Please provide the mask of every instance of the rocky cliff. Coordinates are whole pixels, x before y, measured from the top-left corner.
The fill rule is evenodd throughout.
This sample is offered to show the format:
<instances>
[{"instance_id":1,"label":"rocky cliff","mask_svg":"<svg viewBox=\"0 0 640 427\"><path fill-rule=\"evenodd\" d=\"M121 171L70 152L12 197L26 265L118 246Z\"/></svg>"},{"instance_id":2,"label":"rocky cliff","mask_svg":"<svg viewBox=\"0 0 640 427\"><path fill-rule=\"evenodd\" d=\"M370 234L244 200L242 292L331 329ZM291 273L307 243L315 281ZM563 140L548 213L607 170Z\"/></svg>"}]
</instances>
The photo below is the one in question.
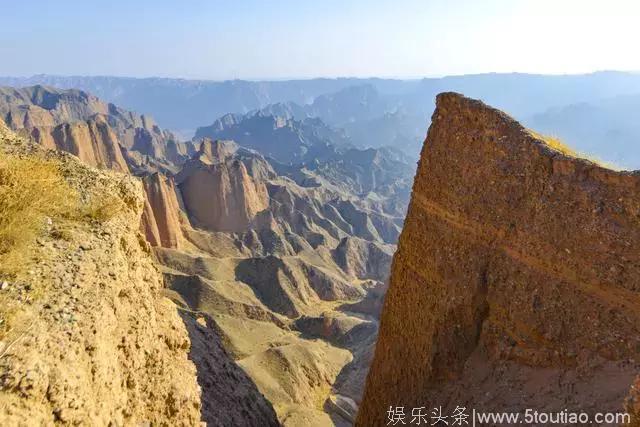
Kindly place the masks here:
<instances>
[{"instance_id":1,"label":"rocky cliff","mask_svg":"<svg viewBox=\"0 0 640 427\"><path fill-rule=\"evenodd\" d=\"M263 181L252 177L243 162L230 156L234 152L235 144L231 143L227 144L229 148L223 148L224 142L205 140L196 156L185 164L177 178L178 185L181 191L186 210L194 223L203 228L213 231L246 231L256 215L268 206L268 196L266 187Z\"/></svg>"},{"instance_id":2,"label":"rocky cliff","mask_svg":"<svg viewBox=\"0 0 640 427\"><path fill-rule=\"evenodd\" d=\"M179 143L173 134L165 130L160 129L150 117L121 109L112 104L106 103L91 94L77 90L62 90L45 86L34 86L22 88L0 87L0 116L12 130L31 138L48 148L55 148L72 153L90 165L124 171L139 172L149 170L165 170L175 164L179 164L193 153L193 147L187 143Z\"/></svg>"},{"instance_id":3,"label":"rocky cliff","mask_svg":"<svg viewBox=\"0 0 640 427\"><path fill-rule=\"evenodd\" d=\"M172 178L163 175L159 173L152 173L142 178L143 185L145 193L145 204L141 223L141 227L148 242L153 246L159 246L178 249L182 246L183 238L180 217L181 213L178 199L178 195Z\"/></svg>"},{"instance_id":4,"label":"rocky cliff","mask_svg":"<svg viewBox=\"0 0 640 427\"><path fill-rule=\"evenodd\" d=\"M381 318L379 337L356 426L386 425L388 406L413 407L443 407L443 414L458 406L480 410L521 412L528 408L554 413L565 409L589 412L621 411L640 364L640 175L606 169L589 161L567 156L533 135L506 114L458 94L446 93L437 96L437 107L422 151L407 217L393 262L390 283ZM629 406L637 402L637 391L628 398Z\"/></svg>"},{"instance_id":5,"label":"rocky cliff","mask_svg":"<svg viewBox=\"0 0 640 427\"><path fill-rule=\"evenodd\" d=\"M41 126L29 128L32 138L47 148L63 150L75 155L87 164L98 167L111 169L123 172L130 171L122 154L118 138L102 116L96 116L85 121L73 122L66 122L50 128Z\"/></svg>"},{"instance_id":6,"label":"rocky cliff","mask_svg":"<svg viewBox=\"0 0 640 427\"><path fill-rule=\"evenodd\" d=\"M162 295L163 278L153 261L149 246L137 230L145 202L142 185L136 178L111 171L99 171L83 164L68 154L43 150L16 137L0 124L0 195L7 196L7 186L23 184L9 181L8 165L16 159L34 159L50 166L46 170L62 177L69 190L51 203L63 205L77 198L78 205L61 217L43 218L37 241L29 242L28 257L9 275L0 267L0 424L16 426L45 425L199 425L202 420L212 425L278 425L274 410L223 347L220 337L206 316L177 309L176 305ZM23 218L7 218L13 211L3 211L3 225ZM151 203L162 202L163 192L159 189ZM37 197L23 192L22 198Z\"/></svg>"}]
</instances>

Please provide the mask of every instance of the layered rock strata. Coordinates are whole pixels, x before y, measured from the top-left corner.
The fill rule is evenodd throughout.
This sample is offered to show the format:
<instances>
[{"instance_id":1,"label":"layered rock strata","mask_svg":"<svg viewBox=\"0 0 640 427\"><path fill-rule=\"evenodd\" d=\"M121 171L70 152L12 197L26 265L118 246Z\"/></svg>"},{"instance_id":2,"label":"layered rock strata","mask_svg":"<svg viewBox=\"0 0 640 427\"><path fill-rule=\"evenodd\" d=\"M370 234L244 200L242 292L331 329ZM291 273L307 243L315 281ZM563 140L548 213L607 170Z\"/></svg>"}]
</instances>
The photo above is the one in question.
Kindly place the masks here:
<instances>
[{"instance_id":1,"label":"layered rock strata","mask_svg":"<svg viewBox=\"0 0 640 427\"><path fill-rule=\"evenodd\" d=\"M450 414L457 406L486 411L523 411L529 407L544 412L559 412L565 409L589 412L620 412L635 376L640 369L640 175L610 170L586 160L570 157L550 147L507 115L484 104L450 92L437 96L437 106L421 155L407 217L393 262L390 283L381 317L379 337L356 426L386 425L389 406L441 407ZM626 400L633 406L637 391Z\"/></svg>"}]
</instances>

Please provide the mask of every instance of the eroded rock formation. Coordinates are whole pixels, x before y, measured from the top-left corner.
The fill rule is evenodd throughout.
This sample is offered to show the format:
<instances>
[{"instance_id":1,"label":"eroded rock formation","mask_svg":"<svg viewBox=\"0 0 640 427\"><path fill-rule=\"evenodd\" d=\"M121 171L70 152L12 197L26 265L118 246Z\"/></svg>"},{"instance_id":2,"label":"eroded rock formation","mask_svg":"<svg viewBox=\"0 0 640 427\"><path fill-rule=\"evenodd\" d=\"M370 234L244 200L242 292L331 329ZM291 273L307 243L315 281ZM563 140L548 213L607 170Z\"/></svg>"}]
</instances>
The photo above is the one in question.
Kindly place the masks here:
<instances>
[{"instance_id":1,"label":"eroded rock formation","mask_svg":"<svg viewBox=\"0 0 640 427\"><path fill-rule=\"evenodd\" d=\"M160 129L150 117L121 109L112 104L105 103L93 95L77 90L62 90L45 86L33 86L19 89L0 87L0 116L12 130L29 137L48 148L55 148L72 153L90 165L122 171L142 172L152 170L167 170L189 158L195 151L192 144L178 142L173 134L165 130Z\"/></svg>"},{"instance_id":2,"label":"eroded rock formation","mask_svg":"<svg viewBox=\"0 0 640 427\"><path fill-rule=\"evenodd\" d=\"M201 421L214 425L275 426L279 424L273 409L242 369L230 358L208 318L193 313L179 312L175 304L161 294L163 279L138 228L144 204L142 185L133 177L84 165L71 155L43 150L18 138L0 124L0 151L11 155L42 157L54 163L70 186L68 197L83 200L104 200L109 202L109 216L71 216L63 221L50 220L29 253L29 271L18 270L10 279L11 285L2 285L3 301L20 301L20 309L12 315L4 306L0 307L0 318L13 320L12 327L0 339L0 426L49 425L200 425Z\"/></svg>"},{"instance_id":3,"label":"eroded rock formation","mask_svg":"<svg viewBox=\"0 0 640 427\"><path fill-rule=\"evenodd\" d=\"M269 198L265 184L262 180L253 178L249 173L245 165L239 158L229 158L235 144L231 143L225 148L222 142L205 141L202 145L198 155L188 162L177 177L178 184L180 188L186 209L195 224L212 231L223 231L232 232L247 231L251 223L259 212L265 209L268 205Z\"/></svg>"},{"instance_id":4,"label":"eroded rock formation","mask_svg":"<svg viewBox=\"0 0 640 427\"><path fill-rule=\"evenodd\" d=\"M546 412L569 410L592 412L620 411L640 365L640 175L634 173L612 171L585 160L571 158L549 147L504 113L455 93L439 94L431 126L423 148L408 213L393 262L390 284L381 318L379 338L357 422L359 426L386 425L388 406L439 407L451 413L456 406L489 411L524 411L527 407Z\"/></svg>"},{"instance_id":5,"label":"eroded rock formation","mask_svg":"<svg viewBox=\"0 0 640 427\"><path fill-rule=\"evenodd\" d=\"M52 149L59 149L74 154L87 164L98 167L116 170L122 172L128 172L129 168L122 154L118 139L102 115L84 121L65 123L52 127L30 127L31 137L45 147Z\"/></svg>"},{"instance_id":6,"label":"eroded rock formation","mask_svg":"<svg viewBox=\"0 0 640 427\"><path fill-rule=\"evenodd\" d=\"M180 249L183 237L180 220L180 206L178 200L178 196L172 178L164 176L158 173L153 173L142 178L143 185L145 192L145 204L141 224L142 229L145 234L147 241L153 246L159 246Z\"/></svg>"}]
</instances>

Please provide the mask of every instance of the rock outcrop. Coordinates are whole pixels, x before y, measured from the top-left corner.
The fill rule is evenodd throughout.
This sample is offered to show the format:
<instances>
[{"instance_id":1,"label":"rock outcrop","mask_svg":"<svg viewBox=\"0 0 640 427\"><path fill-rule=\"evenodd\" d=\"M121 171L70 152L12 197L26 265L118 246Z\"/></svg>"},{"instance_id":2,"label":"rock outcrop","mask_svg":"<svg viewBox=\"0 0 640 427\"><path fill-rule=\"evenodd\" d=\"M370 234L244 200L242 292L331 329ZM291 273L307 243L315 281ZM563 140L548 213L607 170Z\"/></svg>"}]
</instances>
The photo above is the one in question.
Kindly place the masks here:
<instances>
[{"instance_id":1,"label":"rock outcrop","mask_svg":"<svg viewBox=\"0 0 640 427\"><path fill-rule=\"evenodd\" d=\"M350 276L362 279L370 279L380 281L385 281L389 273L393 252L392 248L374 242L368 241L355 237L345 237L333 251L333 257L337 264Z\"/></svg>"},{"instance_id":2,"label":"rock outcrop","mask_svg":"<svg viewBox=\"0 0 640 427\"><path fill-rule=\"evenodd\" d=\"M240 159L228 157L234 150L230 147L226 148L219 142L204 141L198 155L188 162L176 177L184 202L185 208L193 222L198 226L211 231L239 232L247 230L258 213L267 208L269 200L265 183L259 179L254 179L249 173L244 163Z\"/></svg>"},{"instance_id":3,"label":"rock outcrop","mask_svg":"<svg viewBox=\"0 0 640 427\"><path fill-rule=\"evenodd\" d=\"M92 169L66 153L46 151L20 140L0 126L0 149L9 156L46 158L55 165L69 185L69 199L78 196L79 204L102 199L106 202L99 210L88 210L92 205L79 207L77 215L47 223L25 262L25 268L18 270L1 289L3 301L10 301L21 309L13 314L0 305L0 320L12 319L11 329L3 328L0 338L0 424L9 426L50 425L199 425L202 420L212 425L278 426L275 412L243 370L229 357L211 323L196 314L183 312L181 317L175 304L161 295L163 279L138 228L144 204L142 184L136 178L111 171Z\"/></svg>"},{"instance_id":4,"label":"rock outcrop","mask_svg":"<svg viewBox=\"0 0 640 427\"><path fill-rule=\"evenodd\" d=\"M505 114L478 102L450 92L437 96L437 107L423 148L408 213L393 262L390 283L381 318L379 337L356 426L386 426L388 406L418 407L428 405L452 412L456 406L488 411L522 412L529 407L546 413L563 411L620 412L640 366L640 175L634 173L612 171L586 160L570 157L550 147ZM637 400L637 391L627 399L631 408Z\"/></svg>"},{"instance_id":5,"label":"rock outcrop","mask_svg":"<svg viewBox=\"0 0 640 427\"><path fill-rule=\"evenodd\" d=\"M0 116L12 130L29 137L48 148L55 148L72 153L90 165L122 171L142 172L152 170L167 170L189 158L195 151L192 144L178 142L173 134L165 130L160 129L150 117L121 109L112 104L105 103L93 95L77 90L62 90L45 86L33 86L19 89L0 87Z\"/></svg>"},{"instance_id":6,"label":"rock outcrop","mask_svg":"<svg viewBox=\"0 0 640 427\"><path fill-rule=\"evenodd\" d=\"M129 169L122 153L117 137L102 115L84 121L63 123L53 127L30 127L31 137L45 147L52 149L59 149L73 154L89 165L128 173Z\"/></svg>"},{"instance_id":7,"label":"rock outcrop","mask_svg":"<svg viewBox=\"0 0 640 427\"><path fill-rule=\"evenodd\" d=\"M182 246L183 238L180 219L180 207L177 194L173 180L158 173L153 173L142 178L143 185L145 192L145 204L141 224L142 229L148 242L153 246L159 246L178 249Z\"/></svg>"}]
</instances>

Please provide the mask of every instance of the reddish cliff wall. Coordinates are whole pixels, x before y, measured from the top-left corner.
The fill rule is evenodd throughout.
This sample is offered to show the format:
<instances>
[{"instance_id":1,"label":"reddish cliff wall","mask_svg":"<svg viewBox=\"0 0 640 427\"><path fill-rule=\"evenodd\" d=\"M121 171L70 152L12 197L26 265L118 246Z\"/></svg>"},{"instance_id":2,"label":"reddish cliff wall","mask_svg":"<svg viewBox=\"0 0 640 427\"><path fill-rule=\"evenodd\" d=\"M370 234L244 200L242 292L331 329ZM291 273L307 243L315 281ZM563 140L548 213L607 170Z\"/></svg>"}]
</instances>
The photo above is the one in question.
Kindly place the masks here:
<instances>
[{"instance_id":1,"label":"reddish cliff wall","mask_svg":"<svg viewBox=\"0 0 640 427\"><path fill-rule=\"evenodd\" d=\"M180 215L180 208L175 187L172 179L156 173L143 177L143 184L145 192L145 204L141 224L142 229L145 234L147 241L153 246L179 249L183 242L183 236L179 217Z\"/></svg>"},{"instance_id":2,"label":"reddish cliff wall","mask_svg":"<svg viewBox=\"0 0 640 427\"><path fill-rule=\"evenodd\" d=\"M359 426L386 425L389 406L403 406L410 415L412 406L441 407L451 413L456 406L486 410L524 411L527 407L542 411L581 410L589 412L621 411L640 361L640 175L613 171L555 152L504 113L451 92L437 97L437 106L421 156L408 214L393 262L390 286L383 308L379 339L357 422Z\"/></svg>"},{"instance_id":3,"label":"reddish cliff wall","mask_svg":"<svg viewBox=\"0 0 640 427\"><path fill-rule=\"evenodd\" d=\"M248 230L249 226L259 212L268 207L269 199L266 187L264 182L249 175L245 165L240 160L231 160L210 164L205 163L201 160L192 160L181 172L178 181L186 209L196 225L212 231L220 231L239 232Z\"/></svg>"},{"instance_id":4,"label":"reddish cliff wall","mask_svg":"<svg viewBox=\"0 0 640 427\"><path fill-rule=\"evenodd\" d=\"M74 154L84 162L92 166L111 169L122 172L130 172L122 153L118 138L102 116L97 116L87 121L68 123L64 123L54 127L35 127L30 129L30 133L34 140L47 148L61 150Z\"/></svg>"}]
</instances>

